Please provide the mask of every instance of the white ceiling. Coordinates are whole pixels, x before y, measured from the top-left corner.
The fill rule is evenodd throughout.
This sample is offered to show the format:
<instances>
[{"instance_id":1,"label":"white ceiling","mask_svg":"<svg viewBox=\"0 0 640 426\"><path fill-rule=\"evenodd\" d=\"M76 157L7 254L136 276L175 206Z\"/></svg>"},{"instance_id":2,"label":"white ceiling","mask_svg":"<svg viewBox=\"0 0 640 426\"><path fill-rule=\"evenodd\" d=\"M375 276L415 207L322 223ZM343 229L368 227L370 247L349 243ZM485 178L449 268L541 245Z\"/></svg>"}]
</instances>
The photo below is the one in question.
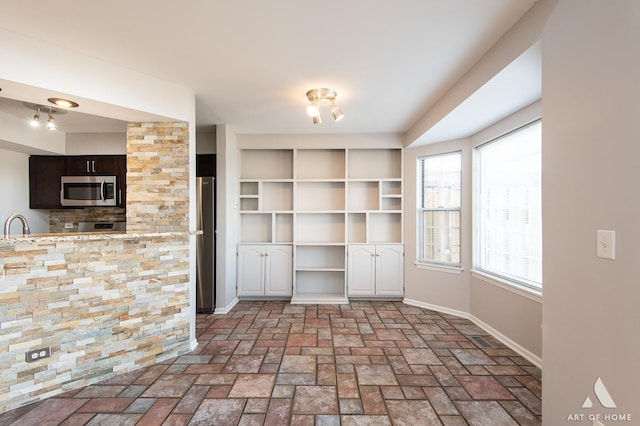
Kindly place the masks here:
<instances>
[{"instance_id":1,"label":"white ceiling","mask_svg":"<svg viewBox=\"0 0 640 426\"><path fill-rule=\"evenodd\" d=\"M396 1L340 0L311 1L307 0L193 0L182 2L171 0L111 0L107 2L72 0L47 1L36 0L27 2L4 2L0 16L0 27L73 51L192 88L196 95L197 125L230 124L240 133L405 133L537 0L400 0ZM313 125L305 112L305 92L312 87L330 87L338 92L337 103L345 113L345 119L335 124L325 109L323 125Z\"/></svg>"}]
</instances>

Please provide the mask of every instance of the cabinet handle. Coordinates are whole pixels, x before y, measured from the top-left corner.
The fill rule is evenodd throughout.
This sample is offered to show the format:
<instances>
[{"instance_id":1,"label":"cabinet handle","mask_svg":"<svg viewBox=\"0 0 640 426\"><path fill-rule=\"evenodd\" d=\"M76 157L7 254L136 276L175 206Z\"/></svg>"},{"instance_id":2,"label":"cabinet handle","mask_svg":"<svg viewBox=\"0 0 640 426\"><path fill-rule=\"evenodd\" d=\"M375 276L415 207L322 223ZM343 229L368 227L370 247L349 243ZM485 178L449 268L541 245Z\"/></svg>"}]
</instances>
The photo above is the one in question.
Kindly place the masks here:
<instances>
[{"instance_id":1,"label":"cabinet handle","mask_svg":"<svg viewBox=\"0 0 640 426\"><path fill-rule=\"evenodd\" d=\"M122 191L120 188L118 191L118 204L119 206L122 202Z\"/></svg>"},{"instance_id":2,"label":"cabinet handle","mask_svg":"<svg viewBox=\"0 0 640 426\"><path fill-rule=\"evenodd\" d=\"M87 159L86 164L86 169L87 173L90 173L89 159L88 161Z\"/></svg>"},{"instance_id":3,"label":"cabinet handle","mask_svg":"<svg viewBox=\"0 0 640 426\"><path fill-rule=\"evenodd\" d=\"M95 167L95 160L92 160L92 172L94 173L96 172Z\"/></svg>"}]
</instances>

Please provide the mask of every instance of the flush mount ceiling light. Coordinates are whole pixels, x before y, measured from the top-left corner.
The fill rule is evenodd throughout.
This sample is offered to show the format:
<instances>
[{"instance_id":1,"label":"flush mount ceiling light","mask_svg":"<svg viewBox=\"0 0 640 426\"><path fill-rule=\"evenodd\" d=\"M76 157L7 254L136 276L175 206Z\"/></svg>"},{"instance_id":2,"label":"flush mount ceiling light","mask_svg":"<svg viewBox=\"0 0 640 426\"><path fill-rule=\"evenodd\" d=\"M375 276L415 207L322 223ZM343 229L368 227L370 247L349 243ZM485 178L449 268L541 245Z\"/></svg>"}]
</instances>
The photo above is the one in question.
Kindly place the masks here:
<instances>
[{"instance_id":1,"label":"flush mount ceiling light","mask_svg":"<svg viewBox=\"0 0 640 426\"><path fill-rule=\"evenodd\" d=\"M309 90L306 95L310 103L307 109L307 114L312 117L314 125L322 123L322 119L320 113L320 107L322 103L326 103L330 105L330 110L335 121L339 121L345 116L342 112L335 104L335 100L337 93L333 90L326 88L318 88Z\"/></svg>"},{"instance_id":2,"label":"flush mount ceiling light","mask_svg":"<svg viewBox=\"0 0 640 426\"><path fill-rule=\"evenodd\" d=\"M79 104L73 101L62 98L48 98L47 100L51 103L64 108L75 108L79 106Z\"/></svg>"},{"instance_id":3,"label":"flush mount ceiling light","mask_svg":"<svg viewBox=\"0 0 640 426\"><path fill-rule=\"evenodd\" d=\"M64 110L48 106L24 102L23 105L28 108L37 112L29 122L32 127L40 127L40 111L48 112L48 117L46 127L50 130L55 130L56 126L55 122L54 115L66 114L68 111Z\"/></svg>"}]
</instances>

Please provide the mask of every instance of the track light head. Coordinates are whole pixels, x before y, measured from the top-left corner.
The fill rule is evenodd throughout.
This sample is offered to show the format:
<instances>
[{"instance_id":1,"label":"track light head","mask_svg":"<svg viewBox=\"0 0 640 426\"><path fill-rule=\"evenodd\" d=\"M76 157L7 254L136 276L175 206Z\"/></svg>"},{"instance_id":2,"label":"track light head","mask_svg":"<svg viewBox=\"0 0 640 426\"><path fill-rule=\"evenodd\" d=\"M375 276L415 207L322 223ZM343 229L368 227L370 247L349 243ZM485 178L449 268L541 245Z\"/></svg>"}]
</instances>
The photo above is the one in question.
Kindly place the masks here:
<instances>
[{"instance_id":1,"label":"track light head","mask_svg":"<svg viewBox=\"0 0 640 426\"><path fill-rule=\"evenodd\" d=\"M30 125L33 127L39 127L40 125L39 121L40 115L39 116L40 110L39 108L38 108L35 115L33 117L31 121L30 119Z\"/></svg>"},{"instance_id":2,"label":"track light head","mask_svg":"<svg viewBox=\"0 0 640 426\"><path fill-rule=\"evenodd\" d=\"M343 119L344 117L344 115L342 111L337 106L333 105L332 104L331 112L333 117L335 121L339 121Z\"/></svg>"},{"instance_id":3,"label":"track light head","mask_svg":"<svg viewBox=\"0 0 640 426\"><path fill-rule=\"evenodd\" d=\"M50 110L49 115L47 122L47 128L50 130L55 130L56 128L55 122L54 119L53 114Z\"/></svg>"}]
</instances>

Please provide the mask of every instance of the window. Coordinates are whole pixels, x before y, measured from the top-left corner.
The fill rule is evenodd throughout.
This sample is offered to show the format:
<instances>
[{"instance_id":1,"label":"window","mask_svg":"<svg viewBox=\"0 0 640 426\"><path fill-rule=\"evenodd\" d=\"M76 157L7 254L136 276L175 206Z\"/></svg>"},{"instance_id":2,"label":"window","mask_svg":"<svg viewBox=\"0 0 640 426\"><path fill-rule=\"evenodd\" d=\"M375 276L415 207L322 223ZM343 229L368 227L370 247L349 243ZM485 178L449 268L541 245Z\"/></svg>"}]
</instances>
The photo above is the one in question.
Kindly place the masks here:
<instances>
[{"instance_id":1,"label":"window","mask_svg":"<svg viewBox=\"0 0 640 426\"><path fill-rule=\"evenodd\" d=\"M477 152L477 188L476 221L477 225L476 246L476 267L480 270L537 290L542 290L542 237L541 214L541 123L537 121L516 131L478 147Z\"/></svg>"},{"instance_id":2,"label":"window","mask_svg":"<svg viewBox=\"0 0 640 426\"><path fill-rule=\"evenodd\" d=\"M461 265L460 254L461 189L461 151L439 155L435 155L418 158L418 228L419 232L418 241L418 262L457 266Z\"/></svg>"}]
</instances>

